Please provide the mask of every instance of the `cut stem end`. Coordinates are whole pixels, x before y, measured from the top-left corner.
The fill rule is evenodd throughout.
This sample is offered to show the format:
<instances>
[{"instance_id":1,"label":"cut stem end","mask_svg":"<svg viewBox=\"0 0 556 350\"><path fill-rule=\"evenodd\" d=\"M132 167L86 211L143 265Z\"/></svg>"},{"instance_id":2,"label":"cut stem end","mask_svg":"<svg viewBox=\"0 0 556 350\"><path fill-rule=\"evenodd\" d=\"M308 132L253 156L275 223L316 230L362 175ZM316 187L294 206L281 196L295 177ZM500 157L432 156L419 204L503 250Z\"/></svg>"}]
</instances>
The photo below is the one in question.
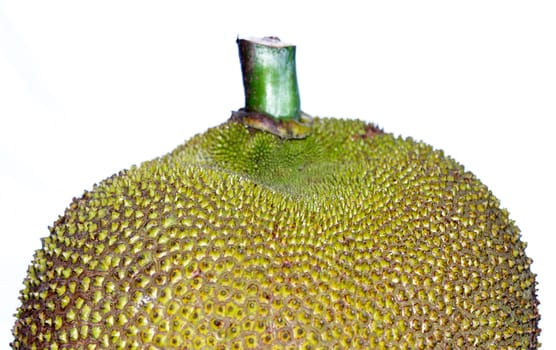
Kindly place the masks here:
<instances>
[{"instance_id":1,"label":"cut stem end","mask_svg":"<svg viewBox=\"0 0 556 350\"><path fill-rule=\"evenodd\" d=\"M295 55L296 46L282 42L276 37L259 38L239 39L237 41L243 78L245 97L245 107L239 111L234 112L233 118L241 120L249 126L260 129L288 138L303 138L310 132L310 124L307 115L303 114L300 108L300 99L297 81Z\"/></svg>"}]
</instances>

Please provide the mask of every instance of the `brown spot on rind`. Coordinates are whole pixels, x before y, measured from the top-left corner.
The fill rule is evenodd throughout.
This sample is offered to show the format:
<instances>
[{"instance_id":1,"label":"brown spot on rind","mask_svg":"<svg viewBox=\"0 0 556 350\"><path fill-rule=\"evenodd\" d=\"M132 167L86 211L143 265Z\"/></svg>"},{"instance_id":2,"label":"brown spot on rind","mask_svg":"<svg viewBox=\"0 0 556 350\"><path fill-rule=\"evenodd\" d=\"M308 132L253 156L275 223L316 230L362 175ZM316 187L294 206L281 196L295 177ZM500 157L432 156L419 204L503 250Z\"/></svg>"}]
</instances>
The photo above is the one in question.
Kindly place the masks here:
<instances>
[{"instance_id":1,"label":"brown spot on rind","mask_svg":"<svg viewBox=\"0 0 556 350\"><path fill-rule=\"evenodd\" d=\"M384 133L383 129L373 124L368 124L365 126L364 133L353 135L353 139L369 139L374 137L378 135L384 134Z\"/></svg>"},{"instance_id":2,"label":"brown spot on rind","mask_svg":"<svg viewBox=\"0 0 556 350\"><path fill-rule=\"evenodd\" d=\"M382 129L375 125L370 124L366 126L365 131L365 137L370 138L374 137L376 135L382 134L384 133L383 129Z\"/></svg>"}]
</instances>

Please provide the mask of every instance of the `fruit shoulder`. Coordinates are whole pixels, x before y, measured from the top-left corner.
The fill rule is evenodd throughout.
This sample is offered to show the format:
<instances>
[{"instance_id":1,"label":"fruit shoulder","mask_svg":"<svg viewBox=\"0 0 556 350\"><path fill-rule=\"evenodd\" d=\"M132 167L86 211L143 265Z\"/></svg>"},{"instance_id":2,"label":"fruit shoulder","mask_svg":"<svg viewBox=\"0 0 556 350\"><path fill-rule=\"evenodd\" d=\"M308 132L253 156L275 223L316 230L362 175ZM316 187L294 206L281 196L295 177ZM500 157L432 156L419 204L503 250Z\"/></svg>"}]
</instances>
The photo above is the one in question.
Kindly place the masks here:
<instances>
[{"instance_id":1,"label":"fruit shoulder","mask_svg":"<svg viewBox=\"0 0 556 350\"><path fill-rule=\"evenodd\" d=\"M501 347L534 347L537 318L535 284L518 230L492 194L474 176L450 158L420 142L392 136L362 122L316 118L311 136L301 140L283 140L273 135L248 129L239 123L227 123L196 136L167 155L113 176L75 200L52 228L30 267L15 330L15 348L36 345L39 349L53 342L60 348L69 344L102 347L210 348L219 345L245 347L290 346L357 348L406 345L410 347L491 344Z\"/></svg>"}]
</instances>

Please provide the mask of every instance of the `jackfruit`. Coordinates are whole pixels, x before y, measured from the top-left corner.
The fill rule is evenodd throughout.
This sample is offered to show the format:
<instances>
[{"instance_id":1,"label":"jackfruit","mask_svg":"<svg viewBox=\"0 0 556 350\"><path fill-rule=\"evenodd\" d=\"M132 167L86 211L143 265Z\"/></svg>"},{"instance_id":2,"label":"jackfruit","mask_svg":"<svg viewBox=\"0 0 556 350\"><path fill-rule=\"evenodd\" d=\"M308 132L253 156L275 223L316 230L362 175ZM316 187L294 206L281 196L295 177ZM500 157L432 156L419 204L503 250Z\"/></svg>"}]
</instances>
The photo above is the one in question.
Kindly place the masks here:
<instances>
[{"instance_id":1,"label":"jackfruit","mask_svg":"<svg viewBox=\"0 0 556 350\"><path fill-rule=\"evenodd\" d=\"M454 159L424 143L383 132L377 126L356 120L314 118L310 135L301 139L285 139L232 120L198 135L170 153L115 174L74 200L52 227L29 267L13 332L13 349L465 349L473 348L516 349L538 347L536 284L519 230L490 190Z\"/></svg>"}]
</instances>

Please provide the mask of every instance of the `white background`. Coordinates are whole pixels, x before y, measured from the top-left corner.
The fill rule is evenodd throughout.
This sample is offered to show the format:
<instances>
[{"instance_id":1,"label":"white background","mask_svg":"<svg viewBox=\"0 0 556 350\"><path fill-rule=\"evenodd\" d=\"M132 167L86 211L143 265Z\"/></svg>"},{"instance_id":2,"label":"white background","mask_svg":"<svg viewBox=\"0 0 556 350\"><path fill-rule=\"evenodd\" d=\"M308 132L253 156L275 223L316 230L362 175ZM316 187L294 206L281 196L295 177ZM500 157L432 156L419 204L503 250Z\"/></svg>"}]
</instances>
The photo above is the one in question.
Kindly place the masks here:
<instances>
[{"instance_id":1,"label":"white background","mask_svg":"<svg viewBox=\"0 0 556 350\"><path fill-rule=\"evenodd\" d=\"M314 115L361 119L377 123L389 132L426 141L457 159L489 186L520 227L538 277L543 349L556 349L554 281L555 189L554 163L556 146L553 121L556 114L556 11L552 1L437 1L339 2L333 4L282 0L271 4L263 1L182 2L58 1L0 1L0 241L0 348L7 346L25 270L47 229L76 195L119 170L168 152L191 136L226 120L231 111L243 106L243 93L235 37L274 35L297 45L298 76L303 110Z\"/></svg>"}]
</instances>

